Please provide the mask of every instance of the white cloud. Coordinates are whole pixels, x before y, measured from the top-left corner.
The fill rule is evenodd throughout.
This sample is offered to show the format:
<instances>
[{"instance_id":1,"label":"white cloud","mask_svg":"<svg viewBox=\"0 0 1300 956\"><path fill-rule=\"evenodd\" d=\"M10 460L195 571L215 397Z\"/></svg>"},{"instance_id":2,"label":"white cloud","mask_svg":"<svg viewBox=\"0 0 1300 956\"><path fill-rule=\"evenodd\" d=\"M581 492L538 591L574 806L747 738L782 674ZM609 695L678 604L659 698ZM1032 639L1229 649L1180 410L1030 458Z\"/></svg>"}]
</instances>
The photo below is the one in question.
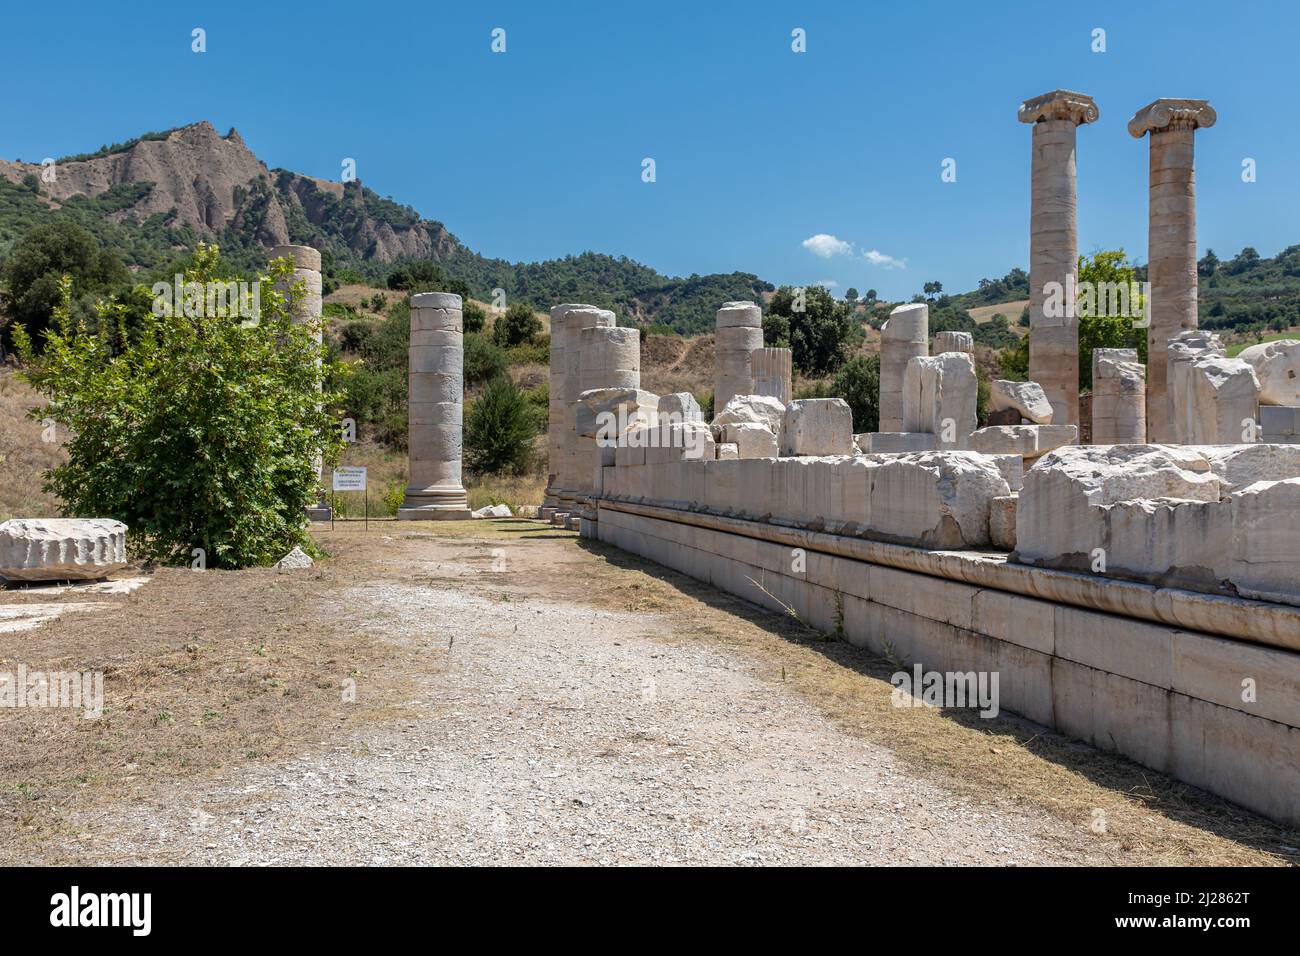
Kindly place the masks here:
<instances>
[{"instance_id":1,"label":"white cloud","mask_svg":"<svg viewBox=\"0 0 1300 956\"><path fill-rule=\"evenodd\" d=\"M880 266L887 269L906 269L906 259L898 259L889 255L882 253L875 249L871 249L862 253L868 262L873 265Z\"/></svg>"},{"instance_id":2,"label":"white cloud","mask_svg":"<svg viewBox=\"0 0 1300 956\"><path fill-rule=\"evenodd\" d=\"M821 286L829 290L836 288L840 285L837 280L831 279L823 279L813 284L816 285Z\"/></svg>"},{"instance_id":3,"label":"white cloud","mask_svg":"<svg viewBox=\"0 0 1300 956\"><path fill-rule=\"evenodd\" d=\"M816 234L802 241L801 245L817 256L828 259L836 255L852 255L853 248L852 244L829 234Z\"/></svg>"}]
</instances>

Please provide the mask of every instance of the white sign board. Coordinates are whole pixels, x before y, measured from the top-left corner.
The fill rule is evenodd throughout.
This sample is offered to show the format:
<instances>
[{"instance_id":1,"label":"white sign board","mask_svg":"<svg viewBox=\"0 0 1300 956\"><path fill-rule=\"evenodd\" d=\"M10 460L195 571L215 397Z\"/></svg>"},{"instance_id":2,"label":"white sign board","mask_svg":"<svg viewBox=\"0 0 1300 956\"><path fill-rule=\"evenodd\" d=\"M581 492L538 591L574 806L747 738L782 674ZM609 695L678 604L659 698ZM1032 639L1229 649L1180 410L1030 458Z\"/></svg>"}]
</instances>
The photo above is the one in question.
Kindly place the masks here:
<instances>
[{"instance_id":1,"label":"white sign board","mask_svg":"<svg viewBox=\"0 0 1300 956\"><path fill-rule=\"evenodd\" d=\"M367 467L336 467L333 472L333 488L334 492L345 491L365 491L367 487Z\"/></svg>"}]
</instances>

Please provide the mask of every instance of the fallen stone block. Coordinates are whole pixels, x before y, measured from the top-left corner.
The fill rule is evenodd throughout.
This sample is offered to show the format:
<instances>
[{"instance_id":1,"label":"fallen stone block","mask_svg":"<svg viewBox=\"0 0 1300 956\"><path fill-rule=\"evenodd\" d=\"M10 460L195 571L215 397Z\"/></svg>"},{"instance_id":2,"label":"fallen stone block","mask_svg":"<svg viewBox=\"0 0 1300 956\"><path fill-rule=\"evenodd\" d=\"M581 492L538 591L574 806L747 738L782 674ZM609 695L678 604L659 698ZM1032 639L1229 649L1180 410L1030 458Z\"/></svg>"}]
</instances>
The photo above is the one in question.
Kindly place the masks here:
<instances>
[{"instance_id":1,"label":"fallen stone block","mask_svg":"<svg viewBox=\"0 0 1300 956\"><path fill-rule=\"evenodd\" d=\"M937 450L938 437L932 433L920 432L875 432L858 434L855 439L861 453L914 453Z\"/></svg>"},{"instance_id":2,"label":"fallen stone block","mask_svg":"<svg viewBox=\"0 0 1300 956\"><path fill-rule=\"evenodd\" d=\"M1191 365L1190 371L1192 408L1191 413L1192 431L1185 444L1235 443L1249 440L1253 435L1258 412L1259 382L1251 365L1239 359L1211 355L1197 359Z\"/></svg>"},{"instance_id":3,"label":"fallen stone block","mask_svg":"<svg viewBox=\"0 0 1300 956\"><path fill-rule=\"evenodd\" d=\"M1009 487L992 460L986 456L966 451L942 451L900 456L879 463L871 473L870 507L872 536L917 546L944 549L987 546L990 542L989 516L991 499L1010 494Z\"/></svg>"},{"instance_id":4,"label":"fallen stone block","mask_svg":"<svg viewBox=\"0 0 1300 956\"><path fill-rule=\"evenodd\" d=\"M1259 401L1261 405L1300 406L1300 340L1288 339L1256 344L1245 349L1236 357L1252 366L1259 383Z\"/></svg>"},{"instance_id":5,"label":"fallen stone block","mask_svg":"<svg viewBox=\"0 0 1300 956\"><path fill-rule=\"evenodd\" d=\"M1049 453L1025 473L1017 510L1017 554L1021 562L1072 570L1091 571L1099 548L1105 552L1109 544L1106 508L1125 502L1158 499L1217 502L1221 492L1221 480L1212 473L1210 461L1200 452L1180 446L1144 445L1114 445L1106 446L1066 446Z\"/></svg>"},{"instance_id":6,"label":"fallen stone block","mask_svg":"<svg viewBox=\"0 0 1300 956\"><path fill-rule=\"evenodd\" d=\"M735 460L740 458L738 445L730 442L723 442L716 445L717 460Z\"/></svg>"},{"instance_id":7,"label":"fallen stone block","mask_svg":"<svg viewBox=\"0 0 1300 956\"><path fill-rule=\"evenodd\" d=\"M994 412L1006 410L1013 410L1019 413L1022 418L1033 424L1050 424L1052 417L1052 407L1041 385L1035 382L1018 382L1006 380L993 380L990 389L990 410Z\"/></svg>"},{"instance_id":8,"label":"fallen stone block","mask_svg":"<svg viewBox=\"0 0 1300 956\"><path fill-rule=\"evenodd\" d=\"M472 512L472 517L477 519L492 518L504 518L513 517L513 514L509 506L503 503L485 506Z\"/></svg>"},{"instance_id":9,"label":"fallen stone block","mask_svg":"<svg viewBox=\"0 0 1300 956\"><path fill-rule=\"evenodd\" d=\"M1300 405L1271 405L1261 404L1259 409L1261 438L1263 442L1292 444L1300 441Z\"/></svg>"},{"instance_id":10,"label":"fallen stone block","mask_svg":"<svg viewBox=\"0 0 1300 956\"><path fill-rule=\"evenodd\" d=\"M1221 480L1221 495L1233 493L1259 481L1277 481L1300 477L1300 447L1286 444L1244 443L1246 444L1186 446L1188 450L1201 455L1209 462L1211 472Z\"/></svg>"},{"instance_id":11,"label":"fallen stone block","mask_svg":"<svg viewBox=\"0 0 1300 956\"><path fill-rule=\"evenodd\" d=\"M760 395L735 395L713 419L714 426L723 426L731 424L758 424L764 426L775 435L779 435L783 423L785 412L785 405L773 397Z\"/></svg>"},{"instance_id":12,"label":"fallen stone block","mask_svg":"<svg viewBox=\"0 0 1300 956\"><path fill-rule=\"evenodd\" d=\"M1027 461L1032 461L1058 448L1072 444L1077 440L1077 425L999 425L977 429L970 437L970 449L988 455L1017 454Z\"/></svg>"},{"instance_id":13,"label":"fallen stone block","mask_svg":"<svg viewBox=\"0 0 1300 956\"><path fill-rule=\"evenodd\" d=\"M770 429L760 423L743 422L723 425L723 438L725 443L736 445L737 457L741 459L776 458L780 455L777 437Z\"/></svg>"},{"instance_id":14,"label":"fallen stone block","mask_svg":"<svg viewBox=\"0 0 1300 956\"><path fill-rule=\"evenodd\" d=\"M273 567L279 571L308 569L314 565L313 559L299 548L295 547L283 557Z\"/></svg>"},{"instance_id":15,"label":"fallen stone block","mask_svg":"<svg viewBox=\"0 0 1300 956\"><path fill-rule=\"evenodd\" d=\"M11 581L86 580L101 578L126 567L126 524L110 519L75 519L12 519L0 524L0 577Z\"/></svg>"},{"instance_id":16,"label":"fallen stone block","mask_svg":"<svg viewBox=\"0 0 1300 956\"><path fill-rule=\"evenodd\" d=\"M990 543L1001 550L1012 551L1016 550L1016 515L1019 495L1014 494L994 497L990 503Z\"/></svg>"},{"instance_id":17,"label":"fallen stone block","mask_svg":"<svg viewBox=\"0 0 1300 956\"><path fill-rule=\"evenodd\" d=\"M955 331L943 331L936 333L935 340L934 354L940 354L946 352L963 352L968 353L973 352L974 343L973 334L969 332Z\"/></svg>"},{"instance_id":18,"label":"fallen stone block","mask_svg":"<svg viewBox=\"0 0 1300 956\"><path fill-rule=\"evenodd\" d=\"M660 396L657 407L660 421L666 419L671 422L704 421L702 410L693 394L689 392L679 392Z\"/></svg>"},{"instance_id":19,"label":"fallen stone block","mask_svg":"<svg viewBox=\"0 0 1300 956\"><path fill-rule=\"evenodd\" d=\"M635 388L604 388L585 391L580 394L575 412L578 437L597 439L603 443L614 444L625 434L653 423L660 399L656 394Z\"/></svg>"},{"instance_id":20,"label":"fallen stone block","mask_svg":"<svg viewBox=\"0 0 1300 956\"><path fill-rule=\"evenodd\" d=\"M782 454L797 456L816 456L853 454L852 410L842 398L795 400L787 406L780 434Z\"/></svg>"}]
</instances>

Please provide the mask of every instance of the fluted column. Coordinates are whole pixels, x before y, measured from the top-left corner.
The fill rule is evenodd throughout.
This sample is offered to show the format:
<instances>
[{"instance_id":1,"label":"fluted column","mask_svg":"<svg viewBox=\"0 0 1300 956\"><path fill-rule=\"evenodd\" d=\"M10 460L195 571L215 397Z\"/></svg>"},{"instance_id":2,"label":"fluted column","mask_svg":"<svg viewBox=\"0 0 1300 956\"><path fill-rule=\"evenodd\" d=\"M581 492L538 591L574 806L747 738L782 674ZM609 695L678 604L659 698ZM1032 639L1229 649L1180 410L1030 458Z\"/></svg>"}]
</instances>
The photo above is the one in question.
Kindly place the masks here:
<instances>
[{"instance_id":1,"label":"fluted column","mask_svg":"<svg viewBox=\"0 0 1300 956\"><path fill-rule=\"evenodd\" d=\"M1194 137L1195 129L1213 126L1218 116L1206 100L1160 98L1138 111L1128 124L1128 130L1136 139L1150 133L1148 281L1151 287L1146 305L1148 350L1147 405L1148 440L1155 442L1175 441L1167 368L1168 342L1181 332L1198 328Z\"/></svg>"},{"instance_id":2,"label":"fluted column","mask_svg":"<svg viewBox=\"0 0 1300 956\"><path fill-rule=\"evenodd\" d=\"M928 356L929 339L928 324L928 306L923 303L909 303L893 309L881 329L879 385L879 432L900 432L904 430L903 398L905 374L910 358Z\"/></svg>"},{"instance_id":3,"label":"fluted column","mask_svg":"<svg viewBox=\"0 0 1300 956\"><path fill-rule=\"evenodd\" d=\"M1029 379L1040 384L1053 408L1053 424L1079 424L1078 390L1079 368L1077 315L1074 300L1078 270L1076 132L1079 125L1096 121L1100 112L1090 96L1058 89L1023 102L1018 112L1019 121L1032 124L1030 275Z\"/></svg>"},{"instance_id":4,"label":"fluted column","mask_svg":"<svg viewBox=\"0 0 1300 956\"><path fill-rule=\"evenodd\" d=\"M761 309L754 302L725 302L716 314L714 363L715 367L714 414L719 414L734 395L752 394L754 385L751 358L754 350L763 347L763 336L761 324Z\"/></svg>"},{"instance_id":5,"label":"fluted column","mask_svg":"<svg viewBox=\"0 0 1300 956\"><path fill-rule=\"evenodd\" d=\"M792 382L792 350L788 348L765 347L756 349L751 353L751 366L754 394L769 396L775 398L784 404L789 404L793 397Z\"/></svg>"},{"instance_id":6,"label":"fluted column","mask_svg":"<svg viewBox=\"0 0 1300 956\"><path fill-rule=\"evenodd\" d=\"M323 343L323 325L321 321L323 309L323 288L321 272L321 255L315 248L299 245L280 245L270 249L268 259L288 258L294 265L292 277L286 280L276 280L275 289L289 300L292 286L300 282L305 286L305 294L293 304L290 318L296 325L314 323L314 338L318 344ZM316 505L308 507L307 512L312 520L330 520L331 512L328 504L323 498ZM315 465L318 481L322 477L323 467L322 456L316 456Z\"/></svg>"},{"instance_id":7,"label":"fluted column","mask_svg":"<svg viewBox=\"0 0 1300 956\"><path fill-rule=\"evenodd\" d=\"M463 430L463 324L461 296L447 293L419 293L411 297L408 422L409 478L405 499L397 514L400 519L435 520L461 519L470 517L462 476Z\"/></svg>"}]
</instances>

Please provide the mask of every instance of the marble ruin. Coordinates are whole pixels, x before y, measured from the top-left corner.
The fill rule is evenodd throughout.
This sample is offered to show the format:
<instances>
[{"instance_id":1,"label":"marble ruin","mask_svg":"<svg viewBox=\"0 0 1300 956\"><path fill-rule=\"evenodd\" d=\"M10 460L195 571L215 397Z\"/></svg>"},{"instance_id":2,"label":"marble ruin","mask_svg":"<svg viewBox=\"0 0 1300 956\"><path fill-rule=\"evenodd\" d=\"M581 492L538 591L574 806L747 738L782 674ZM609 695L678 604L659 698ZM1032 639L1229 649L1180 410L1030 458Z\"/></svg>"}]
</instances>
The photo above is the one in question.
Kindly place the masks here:
<instances>
[{"instance_id":1,"label":"marble ruin","mask_svg":"<svg viewBox=\"0 0 1300 956\"><path fill-rule=\"evenodd\" d=\"M1003 674L1005 708L1107 750L1114 750L1285 822L1300 823L1300 587L1293 542L1300 539L1300 342L1266 343L1230 359L1215 335L1197 329L1191 133L1215 120L1205 101L1157 100L1129 124L1135 136L1151 133L1151 269L1147 364L1131 348L1092 351L1091 444L1080 444L1078 319L1072 307L1053 309L1046 288L1058 283L1071 303L1077 277L1075 132L1100 115L1090 96L1058 90L1023 103L1019 119L1033 125L1031 228L1030 382L991 381L987 425L979 428L974 344L968 333L939 332L931 346L925 303L898 306L881 329L879 431L854 435L851 410L840 399L794 400L787 351L763 347L759 306L726 302L717 314L715 417L706 423L691 395L657 396L639 390L628 361L571 359L572 348L607 356L609 331L590 323L584 338L553 330L552 396L607 412L621 402L630 410L612 455L601 450L578 517L581 534L609 542L881 653L887 649L939 669L991 668ZM1246 673L1274 688L1266 704L1242 701L1240 678ZM563 379L565 365L588 370L582 400ZM552 455L564 456L566 434L552 429ZM560 467L552 487L569 488Z\"/></svg>"},{"instance_id":2,"label":"marble ruin","mask_svg":"<svg viewBox=\"0 0 1300 956\"><path fill-rule=\"evenodd\" d=\"M463 427L463 325L461 296L447 293L418 293L411 297L408 404L409 477L406 494L396 517L406 520L445 520L466 519L471 516L462 479Z\"/></svg>"},{"instance_id":3,"label":"marble ruin","mask_svg":"<svg viewBox=\"0 0 1300 956\"><path fill-rule=\"evenodd\" d=\"M112 519L63 518L59 519L13 519L0 523L0 580L19 582L96 580L127 567L126 548L127 525Z\"/></svg>"}]
</instances>

